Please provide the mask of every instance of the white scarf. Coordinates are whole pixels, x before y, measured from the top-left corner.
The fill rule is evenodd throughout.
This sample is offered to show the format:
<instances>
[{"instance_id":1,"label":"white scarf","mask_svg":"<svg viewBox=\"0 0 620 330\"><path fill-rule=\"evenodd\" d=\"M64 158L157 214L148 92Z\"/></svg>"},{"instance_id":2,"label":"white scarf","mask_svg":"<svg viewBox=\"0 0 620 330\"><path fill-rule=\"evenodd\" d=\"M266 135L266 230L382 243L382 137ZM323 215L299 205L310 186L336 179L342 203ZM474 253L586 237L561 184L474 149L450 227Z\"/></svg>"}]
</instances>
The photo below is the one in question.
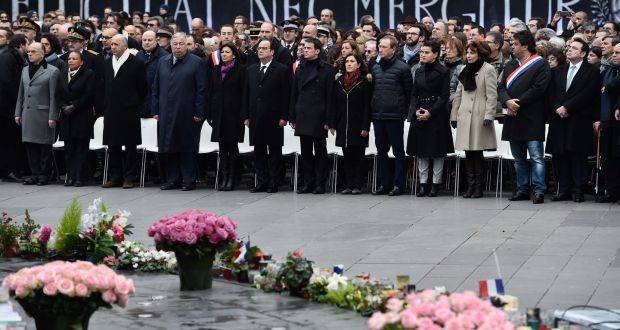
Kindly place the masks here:
<instances>
[{"instance_id":1,"label":"white scarf","mask_svg":"<svg viewBox=\"0 0 620 330\"><path fill-rule=\"evenodd\" d=\"M112 65L114 73L114 77L116 77L118 71L128 58L130 54L129 50L125 50L125 51L118 59L117 57L113 55L112 58Z\"/></svg>"}]
</instances>

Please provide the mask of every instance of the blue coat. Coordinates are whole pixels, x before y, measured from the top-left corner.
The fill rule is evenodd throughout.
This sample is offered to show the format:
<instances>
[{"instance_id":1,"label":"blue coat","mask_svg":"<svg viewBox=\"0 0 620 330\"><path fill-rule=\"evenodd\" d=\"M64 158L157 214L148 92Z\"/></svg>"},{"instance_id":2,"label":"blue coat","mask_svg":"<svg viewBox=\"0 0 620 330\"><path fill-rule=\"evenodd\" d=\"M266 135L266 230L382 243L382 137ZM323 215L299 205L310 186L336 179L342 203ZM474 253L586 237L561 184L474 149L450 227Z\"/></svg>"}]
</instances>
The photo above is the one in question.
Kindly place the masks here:
<instances>
[{"instance_id":1,"label":"blue coat","mask_svg":"<svg viewBox=\"0 0 620 330\"><path fill-rule=\"evenodd\" d=\"M206 69L204 61L193 54L188 54L173 65L173 56L169 54L160 59L152 90L152 115L159 115L158 136L159 151L165 153L190 152L198 152L201 126L203 122L195 122L194 117L203 119L205 115Z\"/></svg>"}]
</instances>

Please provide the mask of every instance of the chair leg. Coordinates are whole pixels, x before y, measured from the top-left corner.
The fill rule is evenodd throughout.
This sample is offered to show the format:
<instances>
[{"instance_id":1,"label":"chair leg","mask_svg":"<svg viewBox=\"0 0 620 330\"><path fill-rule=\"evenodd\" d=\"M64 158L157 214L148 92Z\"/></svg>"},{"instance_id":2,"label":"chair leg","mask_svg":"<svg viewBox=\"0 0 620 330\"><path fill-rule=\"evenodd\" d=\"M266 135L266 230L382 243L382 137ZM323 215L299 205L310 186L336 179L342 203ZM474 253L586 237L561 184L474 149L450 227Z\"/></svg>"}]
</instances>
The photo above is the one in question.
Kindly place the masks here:
<instances>
[{"instance_id":1,"label":"chair leg","mask_svg":"<svg viewBox=\"0 0 620 330\"><path fill-rule=\"evenodd\" d=\"M138 185L142 188L144 188L145 184L145 180L146 162L146 149L143 150L141 165L140 180L140 185Z\"/></svg>"},{"instance_id":2,"label":"chair leg","mask_svg":"<svg viewBox=\"0 0 620 330\"><path fill-rule=\"evenodd\" d=\"M334 155L334 174L333 189L333 193L336 193L337 191L338 170L338 160L337 155Z\"/></svg>"},{"instance_id":3,"label":"chair leg","mask_svg":"<svg viewBox=\"0 0 620 330\"><path fill-rule=\"evenodd\" d=\"M216 167L216 171L215 184L214 188L217 192L217 190L219 186L219 182L218 184L219 179L219 175L220 161L220 155L218 151L217 156Z\"/></svg>"},{"instance_id":4,"label":"chair leg","mask_svg":"<svg viewBox=\"0 0 620 330\"><path fill-rule=\"evenodd\" d=\"M108 176L109 157L107 147L104 152L105 152L104 159L104 172L102 176L103 178L103 183L101 184L105 184L107 182Z\"/></svg>"},{"instance_id":5,"label":"chair leg","mask_svg":"<svg viewBox=\"0 0 620 330\"><path fill-rule=\"evenodd\" d=\"M377 178L377 157L375 154L373 157L373 180L371 192L376 192Z\"/></svg>"},{"instance_id":6,"label":"chair leg","mask_svg":"<svg viewBox=\"0 0 620 330\"><path fill-rule=\"evenodd\" d=\"M295 194L297 192L298 184L298 153L295 153L294 156L294 169L293 173L294 177L293 182L294 190Z\"/></svg>"}]
</instances>

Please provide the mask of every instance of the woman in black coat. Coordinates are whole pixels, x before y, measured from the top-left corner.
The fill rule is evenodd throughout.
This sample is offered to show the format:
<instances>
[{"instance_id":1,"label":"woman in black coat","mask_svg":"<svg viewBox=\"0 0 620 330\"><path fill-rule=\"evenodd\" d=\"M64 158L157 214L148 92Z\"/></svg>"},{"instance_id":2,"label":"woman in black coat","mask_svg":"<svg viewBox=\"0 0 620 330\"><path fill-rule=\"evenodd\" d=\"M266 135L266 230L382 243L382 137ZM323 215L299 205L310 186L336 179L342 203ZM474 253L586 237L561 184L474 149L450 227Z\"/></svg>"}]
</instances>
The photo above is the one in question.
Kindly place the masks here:
<instances>
[{"instance_id":1,"label":"woman in black coat","mask_svg":"<svg viewBox=\"0 0 620 330\"><path fill-rule=\"evenodd\" d=\"M93 71L84 67L81 52L70 52L68 59L68 73L63 74L61 78L62 82L61 96L62 100L60 125L60 137L65 143L65 159L68 178L65 186L82 186L87 177L85 168L90 140L93 136L92 123L95 87Z\"/></svg>"},{"instance_id":2,"label":"woman in black coat","mask_svg":"<svg viewBox=\"0 0 620 330\"><path fill-rule=\"evenodd\" d=\"M340 71L345 73L337 78L337 82L334 86L329 124L331 133L337 132L336 145L343 148L344 162L344 169L347 185L341 194L360 194L364 179L364 161L365 149L368 145L368 136L370 128L371 116L370 104L372 93L372 87L367 77L367 67L361 56L357 54L350 54L343 59Z\"/></svg>"},{"instance_id":3,"label":"woman in black coat","mask_svg":"<svg viewBox=\"0 0 620 330\"><path fill-rule=\"evenodd\" d=\"M415 116L412 120L409 130L407 145L407 154L417 157L421 188L418 192L417 197L426 196L435 197L441 184L444 158L448 153L453 153L454 149L447 105L450 94L449 88L450 82L450 72L446 67L439 63L438 58L440 50L440 44L433 40L428 40L422 46L420 52L420 62L424 63L416 71L411 101ZM429 169L431 158L433 162L432 177L432 185L430 192L426 184L429 173Z\"/></svg>"},{"instance_id":4,"label":"woman in black coat","mask_svg":"<svg viewBox=\"0 0 620 330\"><path fill-rule=\"evenodd\" d=\"M209 84L207 115L208 123L213 127L211 142L219 142L219 152L222 183L219 186L219 190L229 191L234 189L234 174L239 153L238 144L244 141L244 126L241 112L243 89L245 85L245 68L240 62L239 52L233 44L227 43L222 46L220 51L222 62L212 70Z\"/></svg>"},{"instance_id":5,"label":"woman in black coat","mask_svg":"<svg viewBox=\"0 0 620 330\"><path fill-rule=\"evenodd\" d=\"M45 54L45 61L49 64L59 69L61 75L66 75L68 70L68 66L66 62L60 58L58 54L62 52L60 41L53 35L47 33L42 35L40 41L44 48Z\"/></svg>"}]
</instances>

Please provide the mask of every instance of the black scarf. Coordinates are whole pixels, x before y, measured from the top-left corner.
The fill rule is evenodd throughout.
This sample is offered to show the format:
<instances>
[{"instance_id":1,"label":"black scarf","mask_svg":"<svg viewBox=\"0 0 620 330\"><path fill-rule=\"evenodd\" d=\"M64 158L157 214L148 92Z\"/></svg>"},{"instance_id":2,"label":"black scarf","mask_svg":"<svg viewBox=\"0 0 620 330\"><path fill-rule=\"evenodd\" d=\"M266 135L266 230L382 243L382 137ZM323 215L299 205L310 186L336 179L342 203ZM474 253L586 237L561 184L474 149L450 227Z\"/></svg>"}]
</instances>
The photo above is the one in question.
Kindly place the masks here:
<instances>
[{"instance_id":1,"label":"black scarf","mask_svg":"<svg viewBox=\"0 0 620 330\"><path fill-rule=\"evenodd\" d=\"M43 60L36 64L29 62L29 75L30 79L32 79L34 75L40 67L46 68L48 66L44 58Z\"/></svg>"},{"instance_id":2,"label":"black scarf","mask_svg":"<svg viewBox=\"0 0 620 330\"><path fill-rule=\"evenodd\" d=\"M384 71L390 68L393 63L393 61L395 57L395 55L388 59L384 58L381 58L378 63L382 69Z\"/></svg>"},{"instance_id":3,"label":"black scarf","mask_svg":"<svg viewBox=\"0 0 620 330\"><path fill-rule=\"evenodd\" d=\"M464 91L472 91L477 88L475 78L476 73L477 73L485 62L480 59L473 63L467 63L459 75L458 79L463 85Z\"/></svg>"}]
</instances>

